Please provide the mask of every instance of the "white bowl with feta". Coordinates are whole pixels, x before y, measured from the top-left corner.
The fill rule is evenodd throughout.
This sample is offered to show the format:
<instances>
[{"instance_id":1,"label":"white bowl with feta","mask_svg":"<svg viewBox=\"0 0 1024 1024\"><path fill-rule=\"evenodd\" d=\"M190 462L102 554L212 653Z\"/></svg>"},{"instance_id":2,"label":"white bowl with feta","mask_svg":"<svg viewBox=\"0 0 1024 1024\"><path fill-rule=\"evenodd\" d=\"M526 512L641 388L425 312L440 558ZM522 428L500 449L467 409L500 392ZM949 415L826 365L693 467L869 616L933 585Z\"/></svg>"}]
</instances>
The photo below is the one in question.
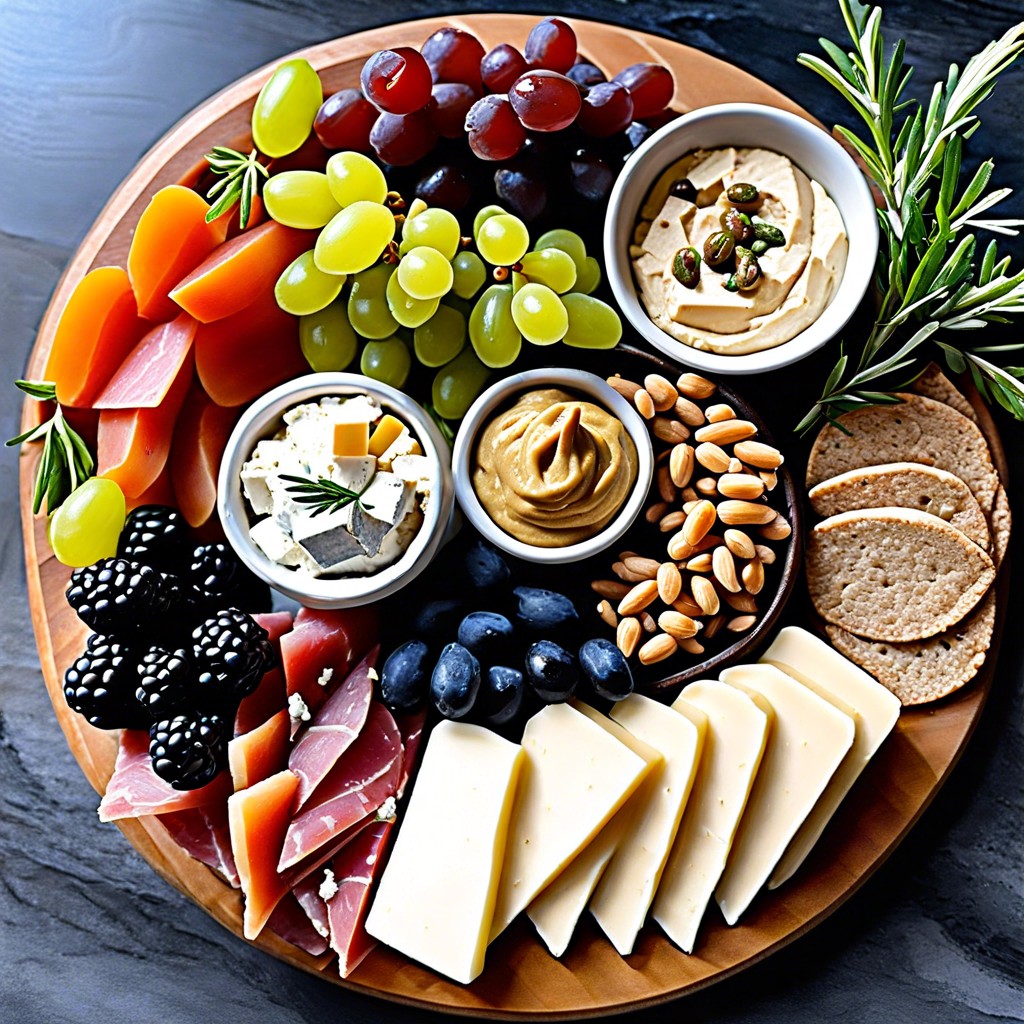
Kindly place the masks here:
<instances>
[{"instance_id":1,"label":"white bowl with feta","mask_svg":"<svg viewBox=\"0 0 1024 1024\"><path fill-rule=\"evenodd\" d=\"M284 384L257 399L242 415L228 442L218 479L218 511L228 541L251 570L284 595L316 609L352 607L383 599L413 580L428 565L444 540L453 511L454 493L448 444L428 414L403 392L365 376L347 373L315 373Z\"/></svg>"}]
</instances>

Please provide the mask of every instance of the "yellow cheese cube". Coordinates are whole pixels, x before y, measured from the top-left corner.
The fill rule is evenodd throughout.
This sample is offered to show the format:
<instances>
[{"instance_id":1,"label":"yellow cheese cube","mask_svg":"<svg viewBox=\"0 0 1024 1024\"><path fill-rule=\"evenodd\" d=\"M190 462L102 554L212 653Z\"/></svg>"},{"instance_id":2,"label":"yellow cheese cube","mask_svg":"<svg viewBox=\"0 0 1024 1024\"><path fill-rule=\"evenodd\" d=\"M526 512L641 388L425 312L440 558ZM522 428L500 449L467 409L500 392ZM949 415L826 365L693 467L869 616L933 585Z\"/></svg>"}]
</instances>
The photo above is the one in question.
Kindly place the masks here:
<instances>
[{"instance_id":1,"label":"yellow cheese cube","mask_svg":"<svg viewBox=\"0 0 1024 1024\"><path fill-rule=\"evenodd\" d=\"M369 453L369 424L361 420L360 422L339 422L334 424L334 437L333 450L335 455L345 457L366 457Z\"/></svg>"},{"instance_id":2,"label":"yellow cheese cube","mask_svg":"<svg viewBox=\"0 0 1024 1024\"><path fill-rule=\"evenodd\" d=\"M378 423L369 442L368 454L379 458L399 436L405 428L404 424L395 417L389 414L385 414Z\"/></svg>"}]
</instances>

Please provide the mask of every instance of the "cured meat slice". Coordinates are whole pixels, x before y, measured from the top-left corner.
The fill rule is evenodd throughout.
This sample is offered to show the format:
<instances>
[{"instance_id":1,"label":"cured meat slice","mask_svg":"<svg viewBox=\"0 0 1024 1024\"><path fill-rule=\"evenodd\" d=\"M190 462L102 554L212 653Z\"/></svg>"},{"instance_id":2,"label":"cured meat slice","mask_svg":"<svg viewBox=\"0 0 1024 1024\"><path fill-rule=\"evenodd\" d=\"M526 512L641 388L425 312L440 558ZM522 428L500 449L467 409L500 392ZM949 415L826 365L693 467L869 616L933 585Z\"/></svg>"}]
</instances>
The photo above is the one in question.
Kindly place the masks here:
<instances>
[{"instance_id":1,"label":"cured meat slice","mask_svg":"<svg viewBox=\"0 0 1024 1024\"><path fill-rule=\"evenodd\" d=\"M341 831L330 840L295 865L279 873L291 890L331 860L334 855L377 819L377 814L369 813L354 824Z\"/></svg>"},{"instance_id":2,"label":"cured meat slice","mask_svg":"<svg viewBox=\"0 0 1024 1024\"><path fill-rule=\"evenodd\" d=\"M261 725L229 741L228 746L228 756L229 768L235 792L260 782L287 767L290 721L287 709L281 709Z\"/></svg>"},{"instance_id":3,"label":"cured meat slice","mask_svg":"<svg viewBox=\"0 0 1024 1024\"><path fill-rule=\"evenodd\" d=\"M377 639L375 611L368 608L345 610L315 610L303 608L296 616L293 630L281 637L281 652L288 696L298 693L313 715L326 703L329 691L327 685L331 677L339 678L347 674L352 663L368 651ZM325 673L329 678L322 683Z\"/></svg>"},{"instance_id":4,"label":"cured meat slice","mask_svg":"<svg viewBox=\"0 0 1024 1024\"><path fill-rule=\"evenodd\" d=\"M114 769L99 807L100 820L106 822L155 814L163 814L211 804L222 803L231 792L231 781L228 772L224 771L206 786L195 790L176 790L154 773L149 756L149 734L144 730L122 730Z\"/></svg>"},{"instance_id":5,"label":"cured meat slice","mask_svg":"<svg viewBox=\"0 0 1024 1024\"><path fill-rule=\"evenodd\" d=\"M328 949L329 933L329 923L327 906L320 894L321 887L325 880L325 872L315 872L293 886L292 895L300 906L310 924L317 934L323 938L324 950Z\"/></svg>"},{"instance_id":6,"label":"cured meat slice","mask_svg":"<svg viewBox=\"0 0 1024 1024\"><path fill-rule=\"evenodd\" d=\"M242 931L247 939L256 939L276 906L290 888L275 869L293 810L299 779L286 769L277 774L231 796L228 800L228 814L232 848L245 900Z\"/></svg>"},{"instance_id":7,"label":"cured meat slice","mask_svg":"<svg viewBox=\"0 0 1024 1024\"><path fill-rule=\"evenodd\" d=\"M288 827L278 869L283 871L298 863L343 831L376 811L387 798L395 794L401 777L402 755L401 738L393 718L383 705L374 701L359 737L338 761L317 789L308 805L294 819Z\"/></svg>"},{"instance_id":8,"label":"cured meat slice","mask_svg":"<svg viewBox=\"0 0 1024 1024\"><path fill-rule=\"evenodd\" d=\"M296 743L288 759L288 766L300 779L298 807L302 807L340 758L355 740L366 722L371 702L373 686L371 671L376 663L380 647L374 647L371 651L334 691Z\"/></svg>"},{"instance_id":9,"label":"cured meat slice","mask_svg":"<svg viewBox=\"0 0 1024 1024\"><path fill-rule=\"evenodd\" d=\"M291 944L314 956L319 956L326 952L329 948L325 924L324 933L320 932L296 897L294 893L286 893L274 909L266 924L267 929Z\"/></svg>"},{"instance_id":10,"label":"cured meat slice","mask_svg":"<svg viewBox=\"0 0 1024 1024\"><path fill-rule=\"evenodd\" d=\"M115 371L106 386L93 403L94 408L109 409L155 408L160 405L192 350L198 322L186 314L181 314L171 322L158 325L145 334Z\"/></svg>"},{"instance_id":11,"label":"cured meat slice","mask_svg":"<svg viewBox=\"0 0 1024 1024\"><path fill-rule=\"evenodd\" d=\"M231 848L226 802L218 802L204 806L160 815L157 819L167 830L176 843L191 856L215 870L235 889L241 885Z\"/></svg>"},{"instance_id":12,"label":"cured meat slice","mask_svg":"<svg viewBox=\"0 0 1024 1024\"><path fill-rule=\"evenodd\" d=\"M255 620L268 634L268 638L278 651L280 650L279 640L284 634L292 629L293 623L292 613L288 611L257 613L252 616Z\"/></svg>"},{"instance_id":13,"label":"cured meat slice","mask_svg":"<svg viewBox=\"0 0 1024 1024\"><path fill-rule=\"evenodd\" d=\"M394 829L395 820L382 820L374 823L340 851L332 860L331 866L337 891L326 901L329 923L330 945L339 955L339 970L341 977L347 978L378 942L365 931L364 923L369 907L371 890L384 865Z\"/></svg>"},{"instance_id":14,"label":"cured meat slice","mask_svg":"<svg viewBox=\"0 0 1024 1024\"><path fill-rule=\"evenodd\" d=\"M427 716L427 710L423 710L399 716L395 719L402 739L403 753L402 771L396 793L397 798L401 798L418 764L419 751L423 738L423 733Z\"/></svg>"},{"instance_id":15,"label":"cured meat slice","mask_svg":"<svg viewBox=\"0 0 1024 1024\"><path fill-rule=\"evenodd\" d=\"M286 700L284 678L280 670L275 668L265 674L255 690L241 701L236 715L234 731L236 736L242 735L261 725L278 712L286 708Z\"/></svg>"}]
</instances>

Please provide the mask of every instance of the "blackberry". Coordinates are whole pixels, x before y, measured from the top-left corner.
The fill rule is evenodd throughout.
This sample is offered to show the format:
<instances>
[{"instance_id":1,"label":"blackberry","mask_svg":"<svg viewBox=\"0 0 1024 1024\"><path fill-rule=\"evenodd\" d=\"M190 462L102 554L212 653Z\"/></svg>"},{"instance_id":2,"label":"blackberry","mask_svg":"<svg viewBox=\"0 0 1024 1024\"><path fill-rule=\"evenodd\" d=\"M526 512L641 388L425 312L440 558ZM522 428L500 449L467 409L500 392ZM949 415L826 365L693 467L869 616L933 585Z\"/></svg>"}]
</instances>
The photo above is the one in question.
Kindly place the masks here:
<instances>
[{"instance_id":1,"label":"blackberry","mask_svg":"<svg viewBox=\"0 0 1024 1024\"><path fill-rule=\"evenodd\" d=\"M127 645L109 637L94 633L88 639L86 649L67 671L64 678L64 695L69 707L86 718L89 723L100 728L148 728L150 718L135 698L136 682L135 666L137 654Z\"/></svg>"},{"instance_id":2,"label":"blackberry","mask_svg":"<svg viewBox=\"0 0 1024 1024\"><path fill-rule=\"evenodd\" d=\"M193 716L183 714L155 722L150 729L149 752L154 772L177 790L197 789L209 783L225 768L227 759L228 722L217 714Z\"/></svg>"},{"instance_id":3,"label":"blackberry","mask_svg":"<svg viewBox=\"0 0 1024 1024\"><path fill-rule=\"evenodd\" d=\"M199 603L213 612L225 607L234 607L249 611L265 611L270 609L270 588L244 566L229 546L222 542L196 545L192 551L188 578L202 593Z\"/></svg>"},{"instance_id":4,"label":"blackberry","mask_svg":"<svg viewBox=\"0 0 1024 1024\"><path fill-rule=\"evenodd\" d=\"M181 648L170 650L157 646L150 646L136 666L137 674L135 696L152 720L164 718L185 707L195 695L196 685L196 671L191 661L189 652Z\"/></svg>"},{"instance_id":5,"label":"blackberry","mask_svg":"<svg viewBox=\"0 0 1024 1024\"><path fill-rule=\"evenodd\" d=\"M190 613L193 603L176 578L152 568L124 558L112 557L73 572L66 595L69 603L83 621L96 632L118 634L127 632L153 634L171 632L177 624L172 617Z\"/></svg>"},{"instance_id":6,"label":"blackberry","mask_svg":"<svg viewBox=\"0 0 1024 1024\"><path fill-rule=\"evenodd\" d=\"M118 544L118 556L158 569L177 573L188 556L192 533L182 513L173 507L160 505L144 505L136 508L129 513Z\"/></svg>"},{"instance_id":7,"label":"blackberry","mask_svg":"<svg viewBox=\"0 0 1024 1024\"><path fill-rule=\"evenodd\" d=\"M198 689L209 700L226 702L230 700L239 701L253 691L266 671L272 666L274 660L273 649L268 639L268 633L249 615L235 607L217 612L193 631L193 656L198 669Z\"/></svg>"}]
</instances>

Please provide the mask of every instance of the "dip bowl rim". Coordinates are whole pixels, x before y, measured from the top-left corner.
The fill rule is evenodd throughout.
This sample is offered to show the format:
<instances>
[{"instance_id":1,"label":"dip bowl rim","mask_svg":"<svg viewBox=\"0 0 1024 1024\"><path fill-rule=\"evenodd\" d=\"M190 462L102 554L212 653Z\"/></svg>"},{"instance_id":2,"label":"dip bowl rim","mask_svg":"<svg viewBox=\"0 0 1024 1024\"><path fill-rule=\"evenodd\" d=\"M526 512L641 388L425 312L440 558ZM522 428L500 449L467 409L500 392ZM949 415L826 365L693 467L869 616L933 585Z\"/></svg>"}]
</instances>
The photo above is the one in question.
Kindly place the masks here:
<instances>
[{"instance_id":1,"label":"dip bowl rim","mask_svg":"<svg viewBox=\"0 0 1024 1024\"><path fill-rule=\"evenodd\" d=\"M227 541L245 565L273 589L309 608L334 609L357 607L383 599L412 582L430 564L445 539L454 510L454 489L447 442L427 412L415 401L396 388L360 374L344 372L313 372L282 384L255 399L242 414L228 440L218 473L217 510ZM300 575L296 569L274 563L249 537L249 528L258 517L250 515L240 480L241 467L251 456L257 442L273 435L280 427L284 413L295 406L333 396L361 395L376 398L385 413L391 412L403 421L421 446L435 473L425 517L410 545L394 563L366 576L317 578Z\"/></svg>"},{"instance_id":2,"label":"dip bowl rim","mask_svg":"<svg viewBox=\"0 0 1024 1024\"><path fill-rule=\"evenodd\" d=\"M867 179L849 153L826 130L806 118L772 106L749 103L722 103L695 109L676 118L649 136L628 158L609 195L603 231L603 250L606 272L617 306L630 325L654 348L680 363L713 374L743 374L775 370L807 357L837 336L854 314L872 283L879 241L877 207ZM814 322L789 340L772 347L745 354L726 355L698 349L678 341L655 324L641 301L628 250L640 209L654 182L671 163L698 147L714 148L729 145L772 149L791 160L825 188L842 216L849 247L845 269L830 302ZM795 141L814 157L813 169L787 151L786 143ZM734 124L736 137L729 142L703 141L700 132L704 129L727 135ZM778 144L743 140L759 129L779 138ZM820 179L829 177L831 186Z\"/></svg>"},{"instance_id":3,"label":"dip bowl rim","mask_svg":"<svg viewBox=\"0 0 1024 1024\"><path fill-rule=\"evenodd\" d=\"M452 467L456 497L463 513L475 529L489 542L508 554L528 562L552 565L580 561L603 551L625 534L643 509L654 475L653 446L646 423L633 406L596 373L567 367L547 367L515 373L494 383L478 396L462 420L453 448ZM618 418L634 443L638 459L637 478L628 497L611 521L600 531L586 540L562 547L541 547L518 540L499 527L487 513L476 494L472 481L476 439L487 420L517 393L544 387L575 391L595 401Z\"/></svg>"}]
</instances>

